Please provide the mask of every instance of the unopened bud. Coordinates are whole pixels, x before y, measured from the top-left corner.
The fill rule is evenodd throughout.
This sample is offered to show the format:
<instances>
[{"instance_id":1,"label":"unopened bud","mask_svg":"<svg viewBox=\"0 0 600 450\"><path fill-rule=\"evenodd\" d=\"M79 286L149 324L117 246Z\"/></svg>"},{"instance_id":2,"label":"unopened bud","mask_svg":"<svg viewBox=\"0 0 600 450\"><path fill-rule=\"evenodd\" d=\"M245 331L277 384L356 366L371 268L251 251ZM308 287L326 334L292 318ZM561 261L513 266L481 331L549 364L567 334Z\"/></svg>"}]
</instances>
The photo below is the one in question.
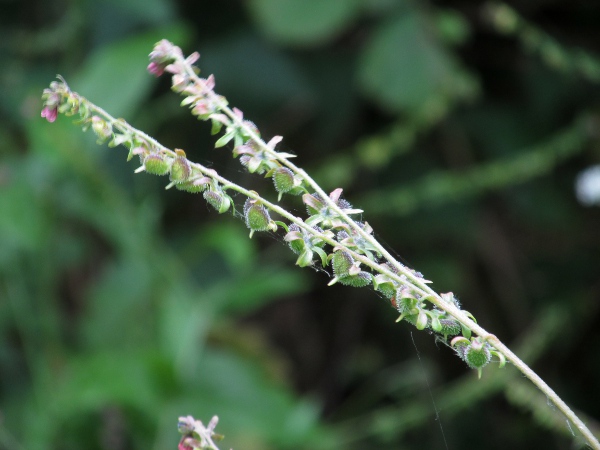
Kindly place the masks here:
<instances>
[{"instance_id":1,"label":"unopened bud","mask_svg":"<svg viewBox=\"0 0 600 450\"><path fill-rule=\"evenodd\" d=\"M354 263L354 259L352 257L348 252L344 251L337 251L333 253L332 265L333 271L336 277L341 278L347 276L350 270Z\"/></svg>"},{"instance_id":2,"label":"unopened bud","mask_svg":"<svg viewBox=\"0 0 600 450\"><path fill-rule=\"evenodd\" d=\"M372 280L372 276L369 272L361 271L357 275L347 276L339 278L339 282L344 285L355 287L364 287L370 284Z\"/></svg>"},{"instance_id":3,"label":"unopened bud","mask_svg":"<svg viewBox=\"0 0 600 450\"><path fill-rule=\"evenodd\" d=\"M275 188L279 193L285 193L290 191L294 186L294 177L293 172L289 169L285 167L280 167L273 172L273 180Z\"/></svg>"},{"instance_id":4,"label":"unopened bud","mask_svg":"<svg viewBox=\"0 0 600 450\"><path fill-rule=\"evenodd\" d=\"M178 183L182 183L186 181L190 177L191 173L191 168L190 164L185 155L184 150L176 149L177 156L174 160L171 166L170 174L170 178L172 182Z\"/></svg>"},{"instance_id":5,"label":"unopened bud","mask_svg":"<svg viewBox=\"0 0 600 450\"><path fill-rule=\"evenodd\" d=\"M231 201L229 199L225 194L212 191L205 191L203 196L208 203L220 213L224 213L229 209L231 205Z\"/></svg>"},{"instance_id":6,"label":"unopened bud","mask_svg":"<svg viewBox=\"0 0 600 450\"><path fill-rule=\"evenodd\" d=\"M271 220L268 211L265 207L254 200L248 198L244 206L244 213L246 224L251 231L266 231L270 229Z\"/></svg>"},{"instance_id":7,"label":"unopened bud","mask_svg":"<svg viewBox=\"0 0 600 450\"><path fill-rule=\"evenodd\" d=\"M166 175L169 171L169 164L161 154L154 153L148 155L144 160L145 171L150 174L159 175Z\"/></svg>"}]
</instances>

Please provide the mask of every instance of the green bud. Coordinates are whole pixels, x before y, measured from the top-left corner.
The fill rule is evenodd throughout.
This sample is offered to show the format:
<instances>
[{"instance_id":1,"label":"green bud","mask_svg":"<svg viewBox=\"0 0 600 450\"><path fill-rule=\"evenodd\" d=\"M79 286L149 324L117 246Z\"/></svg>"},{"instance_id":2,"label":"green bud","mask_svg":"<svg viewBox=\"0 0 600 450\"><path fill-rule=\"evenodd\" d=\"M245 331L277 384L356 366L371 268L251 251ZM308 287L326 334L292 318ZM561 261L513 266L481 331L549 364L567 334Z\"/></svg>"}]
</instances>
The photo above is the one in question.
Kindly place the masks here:
<instances>
[{"instance_id":1,"label":"green bud","mask_svg":"<svg viewBox=\"0 0 600 450\"><path fill-rule=\"evenodd\" d=\"M203 196L208 203L220 213L224 213L229 209L231 205L231 201L225 194L212 191L205 191Z\"/></svg>"},{"instance_id":2,"label":"green bud","mask_svg":"<svg viewBox=\"0 0 600 450\"><path fill-rule=\"evenodd\" d=\"M177 155L173 162L171 166L170 174L170 178L172 182L179 183L183 183L190 177L191 173L191 167L189 162L186 158L184 151L180 149L176 149L175 151Z\"/></svg>"},{"instance_id":3,"label":"green bud","mask_svg":"<svg viewBox=\"0 0 600 450\"><path fill-rule=\"evenodd\" d=\"M372 279L372 275L369 273L364 271L360 271L357 275L345 276L338 279L341 284L354 287L363 287L367 286L371 283Z\"/></svg>"},{"instance_id":4,"label":"green bud","mask_svg":"<svg viewBox=\"0 0 600 450\"><path fill-rule=\"evenodd\" d=\"M205 184L199 184L197 185L190 181L187 181L183 183L178 183L175 185L176 189L192 193L198 193L202 192L206 189L207 185Z\"/></svg>"},{"instance_id":5,"label":"green bud","mask_svg":"<svg viewBox=\"0 0 600 450\"><path fill-rule=\"evenodd\" d=\"M474 340L470 346L468 346L464 352L464 360L471 368L480 369L482 368L490 362L491 358L489 347L488 343L482 343L476 340Z\"/></svg>"},{"instance_id":6,"label":"green bud","mask_svg":"<svg viewBox=\"0 0 600 450\"><path fill-rule=\"evenodd\" d=\"M279 193L285 193L290 191L294 186L294 177L293 172L289 169L285 167L280 167L273 172L273 180L275 188Z\"/></svg>"},{"instance_id":7,"label":"green bud","mask_svg":"<svg viewBox=\"0 0 600 450\"><path fill-rule=\"evenodd\" d=\"M350 269L354 265L354 260L348 252L344 251L337 251L333 253L332 265L333 271L336 277L341 278L347 276Z\"/></svg>"},{"instance_id":8,"label":"green bud","mask_svg":"<svg viewBox=\"0 0 600 450\"><path fill-rule=\"evenodd\" d=\"M244 213L246 224L251 231L266 231L270 229L271 220L268 211L265 207L254 200L248 198L245 203L244 208Z\"/></svg>"},{"instance_id":9,"label":"green bud","mask_svg":"<svg viewBox=\"0 0 600 450\"><path fill-rule=\"evenodd\" d=\"M441 326L440 333L446 337L449 336L455 336L461 333L462 328L459 322L453 319L440 319Z\"/></svg>"},{"instance_id":10,"label":"green bud","mask_svg":"<svg viewBox=\"0 0 600 450\"><path fill-rule=\"evenodd\" d=\"M153 153L148 155L144 160L145 171L150 174L159 175L166 175L169 171L169 164L162 155L157 153Z\"/></svg>"}]
</instances>

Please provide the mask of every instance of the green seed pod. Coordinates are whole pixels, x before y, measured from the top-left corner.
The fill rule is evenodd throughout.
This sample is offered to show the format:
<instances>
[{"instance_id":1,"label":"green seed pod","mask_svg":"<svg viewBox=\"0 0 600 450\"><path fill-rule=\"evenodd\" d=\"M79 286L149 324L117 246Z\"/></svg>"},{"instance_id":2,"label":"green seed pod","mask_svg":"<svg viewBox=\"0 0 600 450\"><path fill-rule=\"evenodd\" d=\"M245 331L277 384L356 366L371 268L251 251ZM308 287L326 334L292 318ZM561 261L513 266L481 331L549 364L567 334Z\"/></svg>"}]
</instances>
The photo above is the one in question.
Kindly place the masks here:
<instances>
[{"instance_id":1,"label":"green seed pod","mask_svg":"<svg viewBox=\"0 0 600 450\"><path fill-rule=\"evenodd\" d=\"M273 180L275 188L279 193L285 193L290 191L294 186L294 177L293 172L289 169L285 167L280 167L273 172Z\"/></svg>"},{"instance_id":2,"label":"green seed pod","mask_svg":"<svg viewBox=\"0 0 600 450\"><path fill-rule=\"evenodd\" d=\"M208 203L220 213L224 213L230 208L231 202L225 194L212 191L204 191L203 196Z\"/></svg>"},{"instance_id":3,"label":"green seed pod","mask_svg":"<svg viewBox=\"0 0 600 450\"><path fill-rule=\"evenodd\" d=\"M354 265L354 260L348 252L344 251L336 251L333 255L332 263L333 271L336 277L341 278L347 276L350 269Z\"/></svg>"},{"instance_id":4,"label":"green seed pod","mask_svg":"<svg viewBox=\"0 0 600 450\"><path fill-rule=\"evenodd\" d=\"M455 336L461 333L462 329L460 323L453 319L440 319L441 327L440 333L445 337L450 336Z\"/></svg>"},{"instance_id":5,"label":"green seed pod","mask_svg":"<svg viewBox=\"0 0 600 450\"><path fill-rule=\"evenodd\" d=\"M491 356L488 344L475 341L470 345L466 348L464 352L464 359L471 368L480 369L489 363L491 359Z\"/></svg>"},{"instance_id":6,"label":"green seed pod","mask_svg":"<svg viewBox=\"0 0 600 450\"><path fill-rule=\"evenodd\" d=\"M176 183L182 183L186 181L190 177L191 173L191 167L189 162L186 158L184 151L180 149L176 149L175 151L177 155L173 162L171 166L170 175L170 180Z\"/></svg>"},{"instance_id":7,"label":"green seed pod","mask_svg":"<svg viewBox=\"0 0 600 450\"><path fill-rule=\"evenodd\" d=\"M188 181L183 183L178 183L175 185L176 189L192 193L198 193L202 192L206 189L207 185L205 184L196 185L192 182Z\"/></svg>"},{"instance_id":8,"label":"green seed pod","mask_svg":"<svg viewBox=\"0 0 600 450\"><path fill-rule=\"evenodd\" d=\"M170 168L168 163L162 155L157 153L153 153L148 155L144 160L145 171L150 174L159 175L165 175L169 172Z\"/></svg>"},{"instance_id":9,"label":"green seed pod","mask_svg":"<svg viewBox=\"0 0 600 450\"><path fill-rule=\"evenodd\" d=\"M267 209L259 203L248 198L244 206L244 213L246 224L251 231L266 231L270 229L271 220Z\"/></svg>"},{"instance_id":10,"label":"green seed pod","mask_svg":"<svg viewBox=\"0 0 600 450\"><path fill-rule=\"evenodd\" d=\"M364 287L370 284L372 280L372 276L369 272L361 271L356 275L346 276L339 278L339 282L344 285L355 287Z\"/></svg>"}]
</instances>

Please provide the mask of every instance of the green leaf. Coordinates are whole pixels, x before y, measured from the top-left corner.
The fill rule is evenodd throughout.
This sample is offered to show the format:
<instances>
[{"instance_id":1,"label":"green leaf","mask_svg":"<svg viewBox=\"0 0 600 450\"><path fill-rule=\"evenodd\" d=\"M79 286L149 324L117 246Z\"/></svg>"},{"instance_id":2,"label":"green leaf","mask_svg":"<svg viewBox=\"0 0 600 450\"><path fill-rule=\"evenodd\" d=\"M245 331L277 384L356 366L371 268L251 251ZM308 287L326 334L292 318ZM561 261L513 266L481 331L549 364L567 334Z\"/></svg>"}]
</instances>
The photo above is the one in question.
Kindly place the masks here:
<instances>
[{"instance_id":1,"label":"green leaf","mask_svg":"<svg viewBox=\"0 0 600 450\"><path fill-rule=\"evenodd\" d=\"M461 69L451 55L441 44L428 23L416 13L408 13L397 17L379 28L365 49L360 66L359 82L362 89L384 107L394 112L404 112L434 120L444 115L450 103L455 100L473 95L476 89L476 85L472 78Z\"/></svg>"},{"instance_id":2,"label":"green leaf","mask_svg":"<svg viewBox=\"0 0 600 450\"><path fill-rule=\"evenodd\" d=\"M361 7L360 0L271 0L253 0L248 3L250 12L258 24L269 37L282 43L297 45L315 45L330 39L340 33L357 15Z\"/></svg>"}]
</instances>

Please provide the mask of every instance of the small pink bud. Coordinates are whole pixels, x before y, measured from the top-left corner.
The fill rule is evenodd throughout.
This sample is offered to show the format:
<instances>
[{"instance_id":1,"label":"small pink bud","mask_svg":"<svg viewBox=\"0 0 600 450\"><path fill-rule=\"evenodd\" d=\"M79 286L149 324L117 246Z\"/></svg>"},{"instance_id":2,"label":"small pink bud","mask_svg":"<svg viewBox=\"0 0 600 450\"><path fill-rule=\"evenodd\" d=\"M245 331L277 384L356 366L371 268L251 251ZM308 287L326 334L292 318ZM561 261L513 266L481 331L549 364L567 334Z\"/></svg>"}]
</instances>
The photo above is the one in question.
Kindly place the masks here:
<instances>
[{"instance_id":1,"label":"small pink bud","mask_svg":"<svg viewBox=\"0 0 600 450\"><path fill-rule=\"evenodd\" d=\"M151 62L147 67L148 72L156 76L157 77L161 76L164 72L164 66L155 62Z\"/></svg>"},{"instance_id":2,"label":"small pink bud","mask_svg":"<svg viewBox=\"0 0 600 450\"><path fill-rule=\"evenodd\" d=\"M41 113L41 117L46 118L47 122L53 123L56 119L57 118L58 112L57 108L44 107Z\"/></svg>"}]
</instances>

